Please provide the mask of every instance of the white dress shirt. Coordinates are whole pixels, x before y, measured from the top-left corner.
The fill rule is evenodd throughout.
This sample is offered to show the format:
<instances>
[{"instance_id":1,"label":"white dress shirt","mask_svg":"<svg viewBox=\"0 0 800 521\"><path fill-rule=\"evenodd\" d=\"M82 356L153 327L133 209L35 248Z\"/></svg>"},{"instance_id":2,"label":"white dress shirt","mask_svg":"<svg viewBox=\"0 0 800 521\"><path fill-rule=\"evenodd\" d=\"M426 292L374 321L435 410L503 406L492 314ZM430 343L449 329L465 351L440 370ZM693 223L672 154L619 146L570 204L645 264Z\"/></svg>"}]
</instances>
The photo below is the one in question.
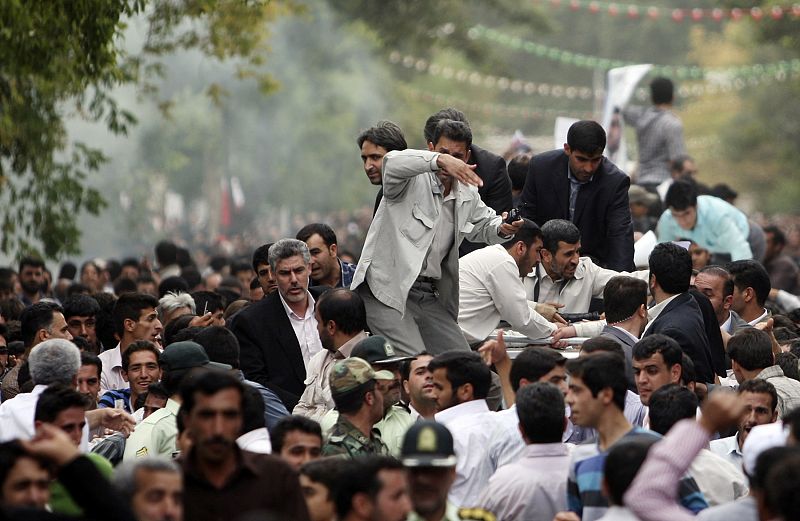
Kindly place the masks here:
<instances>
[{"instance_id":1,"label":"white dress shirt","mask_svg":"<svg viewBox=\"0 0 800 521\"><path fill-rule=\"evenodd\" d=\"M499 468L492 477L479 502L479 506L495 514L498 520L507 521L551 521L558 512L567 510L567 479L569 470L570 454L568 446L562 443L526 444L519 460Z\"/></svg>"},{"instance_id":2,"label":"white dress shirt","mask_svg":"<svg viewBox=\"0 0 800 521\"><path fill-rule=\"evenodd\" d=\"M739 468L742 468L742 454L738 440L738 431L735 435L728 437L710 441L709 448L710 451L724 458Z\"/></svg>"},{"instance_id":3,"label":"white dress shirt","mask_svg":"<svg viewBox=\"0 0 800 521\"><path fill-rule=\"evenodd\" d=\"M460 507L469 507L478 504L480 497L497 467L499 447L496 443L503 435L495 413L491 413L484 398L462 403L439 412L435 416L435 420L448 428L453 436L455 453L457 458L456 477L448 497L449 501Z\"/></svg>"},{"instance_id":4,"label":"white dress shirt","mask_svg":"<svg viewBox=\"0 0 800 521\"><path fill-rule=\"evenodd\" d=\"M279 295L280 300L286 312L292 326L300 348L306 370L313 355L319 352L323 349L317 328L317 322L315 316L315 301L309 291L307 291L308 303L304 317L297 315L287 304L282 295Z\"/></svg>"},{"instance_id":5,"label":"white dress shirt","mask_svg":"<svg viewBox=\"0 0 800 521\"><path fill-rule=\"evenodd\" d=\"M679 296L681 294L677 294L671 296L657 304L648 309L648 322L643 332L643 336L669 303Z\"/></svg>"},{"instance_id":6,"label":"white dress shirt","mask_svg":"<svg viewBox=\"0 0 800 521\"><path fill-rule=\"evenodd\" d=\"M34 420L36 407L40 395L47 389L47 385L36 385L30 393L21 393L11 399L0 404L0 442L7 442L15 439L28 440L32 439L35 434ZM88 452L88 423L83 427L80 445L81 452Z\"/></svg>"},{"instance_id":7,"label":"white dress shirt","mask_svg":"<svg viewBox=\"0 0 800 521\"><path fill-rule=\"evenodd\" d=\"M502 245L492 245L474 251L459 259L459 308L458 323L468 341L472 343L482 341L496 328L501 320L508 322L514 330L534 339L547 338L558 328L535 311L535 302L527 300L525 287L519 274L519 268L514 259Z\"/></svg>"},{"instance_id":8,"label":"white dress shirt","mask_svg":"<svg viewBox=\"0 0 800 521\"><path fill-rule=\"evenodd\" d=\"M763 313L758 317L752 321L748 322L750 326L756 326L754 325L761 323L759 322L766 321L769 317L769 311L765 309L764 309Z\"/></svg>"},{"instance_id":9,"label":"white dress shirt","mask_svg":"<svg viewBox=\"0 0 800 521\"><path fill-rule=\"evenodd\" d=\"M706 449L702 449L695 458L690 467L690 473L694 478L709 505L714 506L730 502L746 495L749 491L745 477L740 467L735 466L724 458Z\"/></svg>"},{"instance_id":10,"label":"white dress shirt","mask_svg":"<svg viewBox=\"0 0 800 521\"><path fill-rule=\"evenodd\" d=\"M263 427L249 432L242 435L235 440L239 448L247 451L262 454L270 454L272 451L271 441L269 433L266 427Z\"/></svg>"},{"instance_id":11,"label":"white dress shirt","mask_svg":"<svg viewBox=\"0 0 800 521\"><path fill-rule=\"evenodd\" d=\"M129 387L129 383L122 377L122 364L120 343L115 348L104 351L98 355L102 363L102 371L100 380L101 396L107 391L112 390L125 389Z\"/></svg>"}]
</instances>

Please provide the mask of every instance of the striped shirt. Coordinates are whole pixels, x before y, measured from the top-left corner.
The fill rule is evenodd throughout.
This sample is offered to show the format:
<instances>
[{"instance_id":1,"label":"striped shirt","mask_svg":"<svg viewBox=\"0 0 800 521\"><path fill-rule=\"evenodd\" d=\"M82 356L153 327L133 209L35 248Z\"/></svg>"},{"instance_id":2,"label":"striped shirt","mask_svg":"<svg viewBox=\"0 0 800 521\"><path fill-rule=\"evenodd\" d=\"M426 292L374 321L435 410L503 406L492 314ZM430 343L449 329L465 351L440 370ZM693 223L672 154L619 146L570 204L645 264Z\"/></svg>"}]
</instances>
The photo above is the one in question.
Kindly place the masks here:
<instances>
[{"instance_id":1,"label":"striped shirt","mask_svg":"<svg viewBox=\"0 0 800 521\"><path fill-rule=\"evenodd\" d=\"M569 510L574 512L584 521L595 521L601 518L608 509L609 504L602 492L603 471L608 451L600 451L598 442L580 445L573 450L567 485L567 501ZM707 503L693 478L687 475L682 478L679 482L681 503L686 508L695 513L708 507ZM621 443L644 437L661 438L657 433L635 426L615 443Z\"/></svg>"},{"instance_id":2,"label":"striped shirt","mask_svg":"<svg viewBox=\"0 0 800 521\"><path fill-rule=\"evenodd\" d=\"M98 408L117 408L116 401L118 400L122 400L123 408L125 412L132 414L132 405L130 402L131 396L131 392L130 388L124 389L110 390L104 393L98 402Z\"/></svg>"}]
</instances>

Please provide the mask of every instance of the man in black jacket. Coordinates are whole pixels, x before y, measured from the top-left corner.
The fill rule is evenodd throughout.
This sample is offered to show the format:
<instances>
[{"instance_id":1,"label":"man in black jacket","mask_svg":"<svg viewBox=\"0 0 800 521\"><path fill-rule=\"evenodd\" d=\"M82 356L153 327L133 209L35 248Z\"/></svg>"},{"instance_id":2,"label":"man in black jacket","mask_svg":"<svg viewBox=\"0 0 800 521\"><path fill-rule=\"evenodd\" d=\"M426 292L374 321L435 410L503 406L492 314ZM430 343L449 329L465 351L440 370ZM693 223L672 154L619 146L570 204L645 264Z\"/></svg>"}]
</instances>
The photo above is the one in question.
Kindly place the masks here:
<instances>
[{"instance_id":1,"label":"man in black jacket","mask_svg":"<svg viewBox=\"0 0 800 521\"><path fill-rule=\"evenodd\" d=\"M606 133L596 121L578 121L570 127L563 151L559 149L537 155L531 159L522 198L521 215L542 226L551 219L563 219L571 221L580 229L582 239L582 254L591 257L601 267L618 271L634 271L633 256L633 230L628 195L630 178L603 155L606 143Z\"/></svg>"},{"instance_id":2,"label":"man in black jacket","mask_svg":"<svg viewBox=\"0 0 800 521\"><path fill-rule=\"evenodd\" d=\"M696 300L688 293L692 269L691 257L688 251L681 246L671 243L661 243L655 247L649 258L650 276L649 286L656 304L648 310L650 321L645 330L644 337L656 334L662 334L675 339L682 349L694 362L698 382L714 383L714 365L701 310Z\"/></svg>"},{"instance_id":3,"label":"man in black jacket","mask_svg":"<svg viewBox=\"0 0 800 521\"><path fill-rule=\"evenodd\" d=\"M268 258L271 270L278 289L231 317L231 330L239 340L241 369L246 378L261 384L275 392L283 402L287 409L292 410L305 388L304 381L306 377L305 366L313 355L322 350L315 314L315 301L328 287L309 288L310 262L310 253L305 243L294 239L281 239L270 248Z\"/></svg>"}]
</instances>

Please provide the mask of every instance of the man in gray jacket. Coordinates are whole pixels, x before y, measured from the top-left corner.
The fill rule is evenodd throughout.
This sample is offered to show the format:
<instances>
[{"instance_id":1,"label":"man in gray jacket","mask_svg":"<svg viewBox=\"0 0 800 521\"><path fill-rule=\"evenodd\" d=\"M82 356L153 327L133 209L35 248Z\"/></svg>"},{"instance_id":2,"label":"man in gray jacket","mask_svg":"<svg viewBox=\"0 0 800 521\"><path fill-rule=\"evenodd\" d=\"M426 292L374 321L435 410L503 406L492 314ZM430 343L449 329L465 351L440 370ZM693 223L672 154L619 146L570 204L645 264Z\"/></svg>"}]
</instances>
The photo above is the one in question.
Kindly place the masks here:
<instances>
[{"instance_id":1,"label":"man in gray jacket","mask_svg":"<svg viewBox=\"0 0 800 521\"><path fill-rule=\"evenodd\" d=\"M463 239L491 244L501 243L512 237L523 224L521 219L511 224L502 223L506 214L498 216L480 200L477 188L483 183L467 163L472 137L469 127L462 122L443 120L436 125L433 142L428 143L428 151L410 150L388 152L384 158L382 173L384 195L370 228L351 288L360 294L366 305L367 321L372 333L384 336L403 354L413 355L425 350L432 354L454 349L468 349L468 345L457 324L458 308L458 248Z\"/></svg>"}]
</instances>

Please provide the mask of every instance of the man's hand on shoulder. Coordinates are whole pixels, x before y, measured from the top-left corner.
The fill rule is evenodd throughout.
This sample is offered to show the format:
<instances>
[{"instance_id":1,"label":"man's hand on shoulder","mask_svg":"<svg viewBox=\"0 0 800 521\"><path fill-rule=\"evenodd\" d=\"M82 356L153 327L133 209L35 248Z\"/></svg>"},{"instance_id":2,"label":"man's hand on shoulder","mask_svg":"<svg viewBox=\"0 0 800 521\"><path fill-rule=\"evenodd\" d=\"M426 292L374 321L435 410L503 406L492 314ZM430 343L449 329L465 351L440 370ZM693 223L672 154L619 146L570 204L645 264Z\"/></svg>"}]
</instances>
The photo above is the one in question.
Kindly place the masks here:
<instances>
[{"instance_id":1,"label":"man's hand on shoulder","mask_svg":"<svg viewBox=\"0 0 800 521\"><path fill-rule=\"evenodd\" d=\"M437 163L442 173L460 181L468 185L479 187L483 187L483 182L479 176L475 173L476 165L469 165L458 159L448 154L439 154L437 158Z\"/></svg>"}]
</instances>

